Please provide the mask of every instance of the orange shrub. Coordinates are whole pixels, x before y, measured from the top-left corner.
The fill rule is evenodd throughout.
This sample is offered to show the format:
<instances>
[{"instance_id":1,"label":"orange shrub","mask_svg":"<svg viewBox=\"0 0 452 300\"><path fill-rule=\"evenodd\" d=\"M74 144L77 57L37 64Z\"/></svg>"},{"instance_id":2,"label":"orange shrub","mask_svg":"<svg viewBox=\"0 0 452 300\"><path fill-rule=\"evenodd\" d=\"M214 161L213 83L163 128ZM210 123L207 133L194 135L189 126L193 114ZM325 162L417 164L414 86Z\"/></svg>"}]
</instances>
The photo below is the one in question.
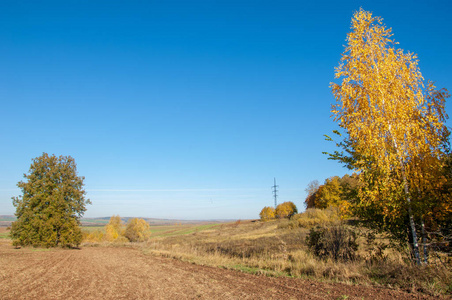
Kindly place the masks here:
<instances>
[{"instance_id":1,"label":"orange shrub","mask_svg":"<svg viewBox=\"0 0 452 300\"><path fill-rule=\"evenodd\" d=\"M294 203L289 201L279 204L276 208L276 216L279 218L289 218L298 212L296 207Z\"/></svg>"},{"instance_id":2,"label":"orange shrub","mask_svg":"<svg viewBox=\"0 0 452 300\"><path fill-rule=\"evenodd\" d=\"M272 207L264 207L261 211L259 215L260 215L260 219L263 221L267 221L271 219L275 219L275 209Z\"/></svg>"}]
</instances>

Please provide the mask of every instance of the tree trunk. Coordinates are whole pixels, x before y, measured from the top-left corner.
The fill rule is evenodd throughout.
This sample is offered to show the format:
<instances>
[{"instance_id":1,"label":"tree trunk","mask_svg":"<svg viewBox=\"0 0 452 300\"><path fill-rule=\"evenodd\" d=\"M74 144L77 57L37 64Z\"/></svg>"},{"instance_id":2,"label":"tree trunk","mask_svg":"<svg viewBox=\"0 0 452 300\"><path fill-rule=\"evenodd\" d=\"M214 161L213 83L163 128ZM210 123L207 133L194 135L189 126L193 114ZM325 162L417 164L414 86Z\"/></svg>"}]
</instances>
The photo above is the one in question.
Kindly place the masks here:
<instances>
[{"instance_id":1,"label":"tree trunk","mask_svg":"<svg viewBox=\"0 0 452 300\"><path fill-rule=\"evenodd\" d=\"M417 264L420 265L420 259L419 246L418 246L416 230L411 204L411 198L409 192L408 182L406 176L405 165L396 140L391 132L392 128L391 124L389 124L389 134L391 135L399 160L401 168L402 177L406 199L408 206L408 211L411 233L413 241L412 250L414 253L415 259Z\"/></svg>"},{"instance_id":2,"label":"tree trunk","mask_svg":"<svg viewBox=\"0 0 452 300\"><path fill-rule=\"evenodd\" d=\"M408 206L408 210L410 226L413 241L413 245L412 247L414 254L416 262L416 264L420 265L420 259L419 246L418 246L416 230L415 225L414 218L411 206L411 199L409 194L408 185L404 171L404 166L402 171L403 175L404 189L407 201Z\"/></svg>"},{"instance_id":3,"label":"tree trunk","mask_svg":"<svg viewBox=\"0 0 452 300\"><path fill-rule=\"evenodd\" d=\"M421 218L422 237L423 248L424 256L424 263L427 264L428 264L428 251L426 243L426 238L425 227L423 218Z\"/></svg>"}]
</instances>

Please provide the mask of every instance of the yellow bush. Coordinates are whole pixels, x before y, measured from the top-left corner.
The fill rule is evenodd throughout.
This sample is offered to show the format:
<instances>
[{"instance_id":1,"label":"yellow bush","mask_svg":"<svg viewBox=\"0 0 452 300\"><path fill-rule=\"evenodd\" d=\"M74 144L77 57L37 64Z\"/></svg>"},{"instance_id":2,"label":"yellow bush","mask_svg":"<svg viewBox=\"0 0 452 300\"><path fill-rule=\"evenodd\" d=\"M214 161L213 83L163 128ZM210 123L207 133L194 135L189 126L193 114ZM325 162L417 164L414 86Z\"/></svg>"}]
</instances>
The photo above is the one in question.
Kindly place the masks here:
<instances>
[{"instance_id":1,"label":"yellow bush","mask_svg":"<svg viewBox=\"0 0 452 300\"><path fill-rule=\"evenodd\" d=\"M131 242L139 242L146 241L150 236L151 235L150 226L144 219L132 218L134 219L129 220L125 232L125 237Z\"/></svg>"},{"instance_id":2,"label":"yellow bush","mask_svg":"<svg viewBox=\"0 0 452 300\"><path fill-rule=\"evenodd\" d=\"M110 242L117 241L124 235L124 226L119 215L115 216L115 215L111 217L109 222L105 227L106 234L105 235L105 239Z\"/></svg>"},{"instance_id":3,"label":"yellow bush","mask_svg":"<svg viewBox=\"0 0 452 300\"><path fill-rule=\"evenodd\" d=\"M303 213L298 214L294 216L291 222L290 227L300 227L309 228L321 225L326 225L336 223L340 220L339 212L337 208L332 208L325 209L318 209L314 208L308 209Z\"/></svg>"},{"instance_id":4,"label":"yellow bush","mask_svg":"<svg viewBox=\"0 0 452 300\"><path fill-rule=\"evenodd\" d=\"M275 219L275 209L272 207L264 207L261 211L259 215L261 220L263 221L267 221L273 219Z\"/></svg>"},{"instance_id":5,"label":"yellow bush","mask_svg":"<svg viewBox=\"0 0 452 300\"><path fill-rule=\"evenodd\" d=\"M87 233L84 234L84 241L86 242L93 243L97 243L103 241L105 234L100 230L97 230Z\"/></svg>"},{"instance_id":6,"label":"yellow bush","mask_svg":"<svg viewBox=\"0 0 452 300\"><path fill-rule=\"evenodd\" d=\"M296 207L294 203L289 201L288 202L284 202L280 204L276 207L276 216L279 218L289 218L298 212Z\"/></svg>"}]
</instances>

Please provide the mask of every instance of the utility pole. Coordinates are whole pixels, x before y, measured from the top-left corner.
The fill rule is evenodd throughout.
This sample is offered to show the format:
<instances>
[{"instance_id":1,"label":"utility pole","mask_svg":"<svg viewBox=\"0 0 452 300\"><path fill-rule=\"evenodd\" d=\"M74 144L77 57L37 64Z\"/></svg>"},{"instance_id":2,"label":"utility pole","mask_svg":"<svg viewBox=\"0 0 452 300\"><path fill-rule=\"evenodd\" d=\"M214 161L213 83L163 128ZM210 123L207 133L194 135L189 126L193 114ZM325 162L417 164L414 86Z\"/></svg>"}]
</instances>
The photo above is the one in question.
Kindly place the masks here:
<instances>
[{"instance_id":1,"label":"utility pole","mask_svg":"<svg viewBox=\"0 0 452 300\"><path fill-rule=\"evenodd\" d=\"M277 187L278 187L280 186L276 185L276 180L274 177L274 185L272 186L273 190L274 199L275 203L275 210L277 206L277 191L278 193Z\"/></svg>"}]
</instances>

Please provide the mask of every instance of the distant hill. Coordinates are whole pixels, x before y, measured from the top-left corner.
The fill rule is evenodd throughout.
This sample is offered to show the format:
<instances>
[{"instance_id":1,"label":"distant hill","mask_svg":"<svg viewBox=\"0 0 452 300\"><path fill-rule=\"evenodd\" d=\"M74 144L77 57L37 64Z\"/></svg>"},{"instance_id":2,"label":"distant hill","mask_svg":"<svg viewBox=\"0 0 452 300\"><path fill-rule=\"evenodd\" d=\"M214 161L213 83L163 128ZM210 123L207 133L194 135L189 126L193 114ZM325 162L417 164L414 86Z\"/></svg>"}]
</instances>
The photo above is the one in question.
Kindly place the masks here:
<instances>
[{"instance_id":1,"label":"distant hill","mask_svg":"<svg viewBox=\"0 0 452 300\"><path fill-rule=\"evenodd\" d=\"M235 220L220 219L218 220L185 220L169 219L147 218L142 218L152 226L163 225L186 224L212 223L221 223L235 221ZM82 226L105 226L109 221L110 217L101 217L99 218L82 218L81 220ZM12 215L0 215L0 227L5 227L10 226L12 222L16 220L16 217ZM121 217L121 219L125 224L130 219L135 217Z\"/></svg>"},{"instance_id":2,"label":"distant hill","mask_svg":"<svg viewBox=\"0 0 452 300\"><path fill-rule=\"evenodd\" d=\"M0 215L0 227L6 227L10 226L12 222L16 220L16 217L12 215Z\"/></svg>"},{"instance_id":3,"label":"distant hill","mask_svg":"<svg viewBox=\"0 0 452 300\"><path fill-rule=\"evenodd\" d=\"M220 219L216 220L187 220L169 219L147 218L142 218L152 226L163 225L186 224L212 223L221 223L235 221L235 220ZM102 226L106 225L109 221L111 217L103 217L99 218L82 218L81 222L83 226ZM127 223L129 219L136 218L134 217L121 217L121 220L125 223Z\"/></svg>"}]
</instances>

